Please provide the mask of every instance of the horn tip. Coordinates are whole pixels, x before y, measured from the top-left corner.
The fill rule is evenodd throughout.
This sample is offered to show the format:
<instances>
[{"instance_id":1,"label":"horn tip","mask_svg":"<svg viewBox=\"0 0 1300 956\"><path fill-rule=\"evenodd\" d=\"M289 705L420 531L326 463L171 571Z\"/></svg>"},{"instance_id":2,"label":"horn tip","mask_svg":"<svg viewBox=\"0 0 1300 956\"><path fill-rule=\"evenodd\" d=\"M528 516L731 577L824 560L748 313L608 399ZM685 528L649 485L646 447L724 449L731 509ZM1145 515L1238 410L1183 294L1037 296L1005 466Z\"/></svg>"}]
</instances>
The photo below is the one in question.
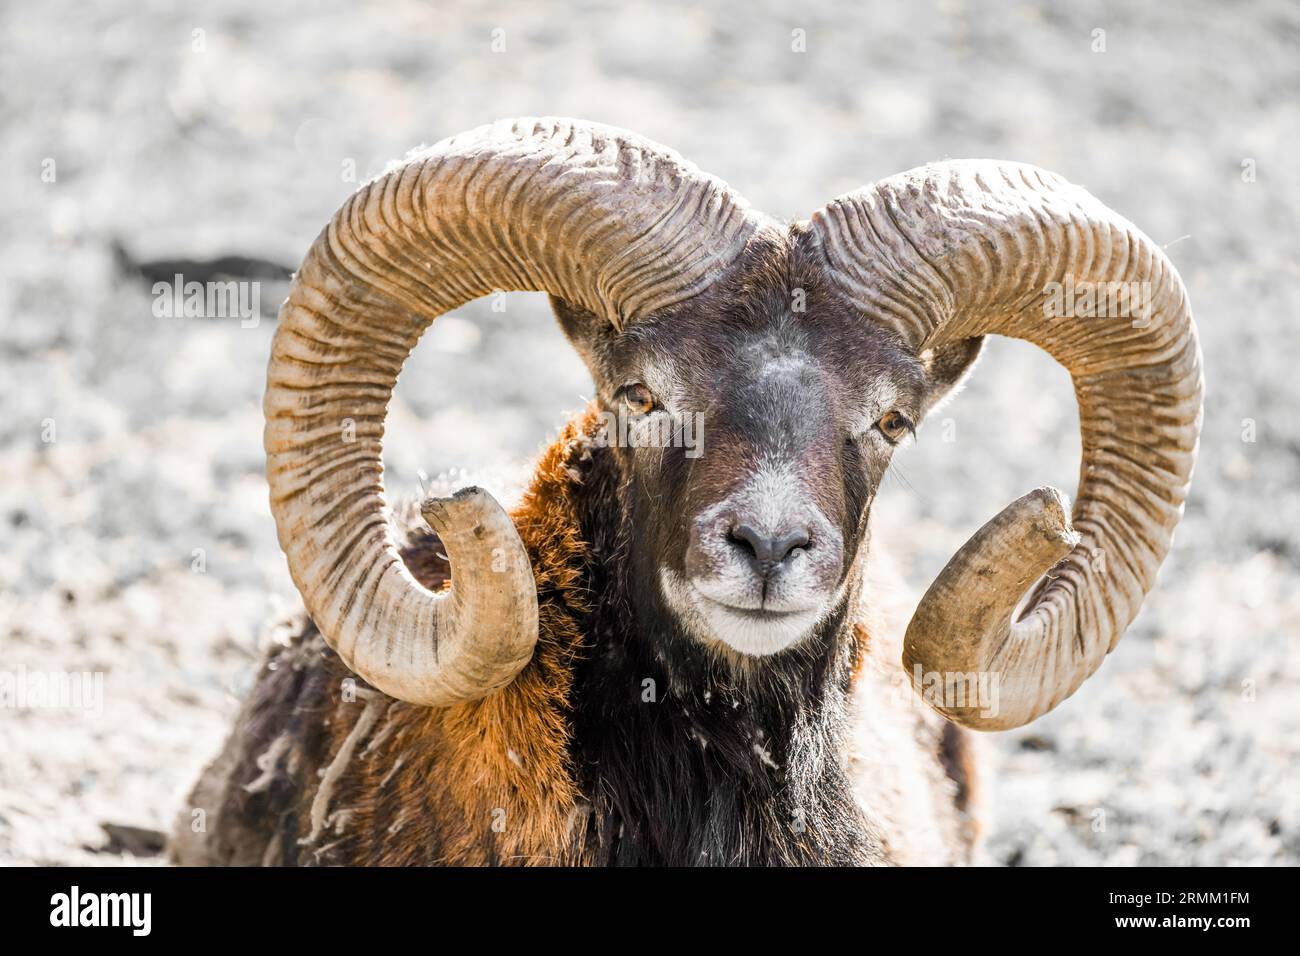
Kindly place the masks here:
<instances>
[{"instance_id":1,"label":"horn tip","mask_svg":"<svg viewBox=\"0 0 1300 956\"><path fill-rule=\"evenodd\" d=\"M420 502L420 511L427 521L433 518L444 518L450 513L468 506L481 505L485 498L491 500L491 496L480 487L471 485L457 489L451 496L430 495Z\"/></svg>"},{"instance_id":2,"label":"horn tip","mask_svg":"<svg viewBox=\"0 0 1300 956\"><path fill-rule=\"evenodd\" d=\"M1025 495L1013 505L1022 514L1028 514L1030 526L1047 537L1057 539L1073 548L1079 542L1080 536L1072 526L1069 498L1065 493L1052 486L1043 486Z\"/></svg>"}]
</instances>

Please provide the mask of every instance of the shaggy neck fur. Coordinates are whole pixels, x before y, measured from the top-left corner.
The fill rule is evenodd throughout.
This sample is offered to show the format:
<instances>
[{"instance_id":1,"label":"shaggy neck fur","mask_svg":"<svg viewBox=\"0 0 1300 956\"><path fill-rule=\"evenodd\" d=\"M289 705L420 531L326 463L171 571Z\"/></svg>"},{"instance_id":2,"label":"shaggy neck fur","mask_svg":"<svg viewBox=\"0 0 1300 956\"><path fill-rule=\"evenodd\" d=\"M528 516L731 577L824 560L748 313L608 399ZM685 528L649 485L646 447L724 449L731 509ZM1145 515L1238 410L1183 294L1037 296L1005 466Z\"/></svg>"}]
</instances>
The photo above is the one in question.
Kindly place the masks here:
<instances>
[{"instance_id":1,"label":"shaggy neck fur","mask_svg":"<svg viewBox=\"0 0 1300 956\"><path fill-rule=\"evenodd\" d=\"M573 721L572 758L579 788L591 802L585 842L598 863L673 865L859 863L879 848L854 800L842 764L846 700L860 649L858 632L846 621L843 606L800 646L771 658L747 659L705 645L680 630L663 605L651 556L634 546L629 529L637 525L634 503L614 449L590 448L582 453L581 489L573 496L581 537L590 545L580 579L592 598L587 608L566 608L591 643L574 663L570 700ZM622 514L632 520L611 522L608 516Z\"/></svg>"}]
</instances>

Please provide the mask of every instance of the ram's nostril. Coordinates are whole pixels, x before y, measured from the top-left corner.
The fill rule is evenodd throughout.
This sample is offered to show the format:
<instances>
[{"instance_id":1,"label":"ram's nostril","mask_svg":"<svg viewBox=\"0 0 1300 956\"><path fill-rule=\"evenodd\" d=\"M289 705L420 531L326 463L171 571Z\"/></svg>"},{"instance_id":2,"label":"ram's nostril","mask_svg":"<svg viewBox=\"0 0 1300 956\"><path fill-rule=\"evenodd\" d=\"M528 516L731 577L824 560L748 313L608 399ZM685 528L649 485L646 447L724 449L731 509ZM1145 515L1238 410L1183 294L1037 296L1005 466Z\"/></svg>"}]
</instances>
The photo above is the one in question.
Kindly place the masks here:
<instances>
[{"instance_id":1,"label":"ram's nostril","mask_svg":"<svg viewBox=\"0 0 1300 956\"><path fill-rule=\"evenodd\" d=\"M741 550L747 551L750 556L757 560L761 560L759 555L763 545L763 539L751 526L740 524L731 528L727 536L729 541Z\"/></svg>"},{"instance_id":2,"label":"ram's nostril","mask_svg":"<svg viewBox=\"0 0 1300 956\"><path fill-rule=\"evenodd\" d=\"M774 559L778 562L783 561L791 555L794 550L808 547L810 543L810 537L806 529L797 529L776 540L773 546Z\"/></svg>"},{"instance_id":3,"label":"ram's nostril","mask_svg":"<svg viewBox=\"0 0 1300 956\"><path fill-rule=\"evenodd\" d=\"M737 547L747 552L750 557L766 569L770 569L784 562L796 549L808 547L811 540L808 530L804 528L791 529L775 536L762 534L751 526L743 523L733 526L728 533L728 539Z\"/></svg>"}]
</instances>

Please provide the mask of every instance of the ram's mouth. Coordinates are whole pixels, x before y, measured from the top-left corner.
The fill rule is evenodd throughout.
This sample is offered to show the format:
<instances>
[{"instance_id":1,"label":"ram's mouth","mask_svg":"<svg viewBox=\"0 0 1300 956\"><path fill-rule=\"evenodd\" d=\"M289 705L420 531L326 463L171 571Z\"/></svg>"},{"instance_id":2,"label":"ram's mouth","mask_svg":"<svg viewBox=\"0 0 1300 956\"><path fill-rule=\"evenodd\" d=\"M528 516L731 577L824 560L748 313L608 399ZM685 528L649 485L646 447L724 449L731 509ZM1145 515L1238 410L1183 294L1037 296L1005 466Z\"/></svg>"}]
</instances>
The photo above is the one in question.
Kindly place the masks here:
<instances>
[{"instance_id":1,"label":"ram's mouth","mask_svg":"<svg viewBox=\"0 0 1300 956\"><path fill-rule=\"evenodd\" d=\"M748 608L717 601L702 595L700 599L713 607L742 619L760 623L781 621L795 615L805 614L809 613L809 609Z\"/></svg>"},{"instance_id":2,"label":"ram's mouth","mask_svg":"<svg viewBox=\"0 0 1300 956\"><path fill-rule=\"evenodd\" d=\"M717 639L735 650L747 655L762 656L778 653L797 643L811 633L821 617L821 609L817 607L793 609L747 608L724 603L696 593L696 603L700 621L708 637Z\"/></svg>"}]
</instances>

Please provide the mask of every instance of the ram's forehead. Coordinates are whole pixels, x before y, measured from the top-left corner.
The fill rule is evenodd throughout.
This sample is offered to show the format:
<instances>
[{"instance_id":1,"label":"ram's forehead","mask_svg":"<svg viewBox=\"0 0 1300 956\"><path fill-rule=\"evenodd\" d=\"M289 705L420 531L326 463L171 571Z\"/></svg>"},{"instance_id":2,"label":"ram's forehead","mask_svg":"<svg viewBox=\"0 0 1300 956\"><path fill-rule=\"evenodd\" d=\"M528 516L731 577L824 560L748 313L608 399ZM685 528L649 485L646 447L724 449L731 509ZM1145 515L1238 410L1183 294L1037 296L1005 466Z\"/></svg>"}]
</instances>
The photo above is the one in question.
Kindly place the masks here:
<instances>
[{"instance_id":1,"label":"ram's forehead","mask_svg":"<svg viewBox=\"0 0 1300 956\"><path fill-rule=\"evenodd\" d=\"M635 338L636 366L644 382L660 396L705 396L740 390L755 399L765 393L774 395L798 393L863 409L864 414L885 406L918 407L926 388L926 373L922 363L863 322L821 323L784 316L764 326L715 323L708 326L642 329Z\"/></svg>"},{"instance_id":2,"label":"ram's forehead","mask_svg":"<svg viewBox=\"0 0 1300 956\"><path fill-rule=\"evenodd\" d=\"M808 261L807 249L783 240L759 244L731 274L704 293L672 310L629 326L620 337L625 359L633 359L643 381L660 395L708 395L744 380L778 389L806 387L820 381L831 399L875 406L890 401L912 406L925 390L927 377L923 364L887 330L863 317L825 283L821 264Z\"/></svg>"}]
</instances>

